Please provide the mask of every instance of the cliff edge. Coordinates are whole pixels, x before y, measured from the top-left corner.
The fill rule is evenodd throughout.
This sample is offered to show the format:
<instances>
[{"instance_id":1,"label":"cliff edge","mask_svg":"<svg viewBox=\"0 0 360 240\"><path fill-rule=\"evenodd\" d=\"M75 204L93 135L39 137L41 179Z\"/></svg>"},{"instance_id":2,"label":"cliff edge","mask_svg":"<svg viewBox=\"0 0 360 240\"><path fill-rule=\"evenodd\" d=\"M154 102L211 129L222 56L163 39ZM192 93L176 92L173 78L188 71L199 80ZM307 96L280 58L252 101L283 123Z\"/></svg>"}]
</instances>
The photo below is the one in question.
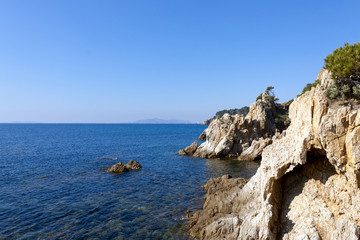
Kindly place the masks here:
<instances>
[{"instance_id":1,"label":"cliff edge","mask_svg":"<svg viewBox=\"0 0 360 240\"><path fill-rule=\"evenodd\" d=\"M212 120L208 128L200 135L199 139L206 141L199 146L195 142L188 147L179 151L180 155L191 155L202 158L223 158L221 157L237 158L238 160L251 161L261 156L262 150L272 142L272 136L279 136L289 123L281 118L286 118L288 110L289 103L283 104L278 104L274 102L274 97L269 94L266 90L255 103L251 104L249 112L246 116L238 114L231 115L227 113L220 118Z\"/></svg>"},{"instance_id":2,"label":"cliff edge","mask_svg":"<svg viewBox=\"0 0 360 240\"><path fill-rule=\"evenodd\" d=\"M272 137L272 144L267 146L262 152L262 162L257 172L246 184L242 181L225 177L212 182L213 189L217 189L214 194L222 197L213 197L212 193L208 192L206 205L203 210L194 214L191 224L191 230L192 234L202 239L330 239L359 239L360 231L360 108L359 102L353 101L341 102L331 101L324 96L325 89L332 83L331 74L323 69L318 75L319 84L293 101L289 110L290 125L283 133L281 137ZM227 187L224 191L219 192L219 186L232 183L236 184ZM272 125L268 126L265 121L261 125L275 130ZM226 125L229 130L234 127Z\"/></svg>"}]
</instances>

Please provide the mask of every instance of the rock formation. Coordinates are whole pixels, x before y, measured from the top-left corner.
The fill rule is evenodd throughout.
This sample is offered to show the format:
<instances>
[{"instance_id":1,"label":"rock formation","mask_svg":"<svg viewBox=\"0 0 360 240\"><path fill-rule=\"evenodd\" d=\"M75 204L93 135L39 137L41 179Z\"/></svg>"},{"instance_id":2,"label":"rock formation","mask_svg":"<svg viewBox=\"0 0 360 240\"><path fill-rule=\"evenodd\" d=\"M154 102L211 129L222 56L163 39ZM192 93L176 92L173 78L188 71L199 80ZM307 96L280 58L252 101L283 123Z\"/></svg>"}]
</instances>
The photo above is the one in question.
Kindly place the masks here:
<instances>
[{"instance_id":1,"label":"rock formation","mask_svg":"<svg viewBox=\"0 0 360 240\"><path fill-rule=\"evenodd\" d=\"M191 147L192 153L187 152L188 147L178 152L183 155L192 155L196 157L207 158L212 158L227 157L236 158L240 160L250 161L258 158L261 154L262 150L272 142L272 136L278 135L287 127L288 123L283 120L286 119L288 104L283 105L274 103L274 98L268 92L264 92L261 99L251 105L249 113L245 116L237 114L233 115L226 113L221 118L212 120L208 128L200 135L199 140L207 140L194 150ZM284 118L279 120L279 116Z\"/></svg>"},{"instance_id":2,"label":"rock formation","mask_svg":"<svg viewBox=\"0 0 360 240\"><path fill-rule=\"evenodd\" d=\"M139 162L131 160L124 166L129 170L138 170L142 168L142 167Z\"/></svg>"},{"instance_id":3,"label":"rock formation","mask_svg":"<svg viewBox=\"0 0 360 240\"><path fill-rule=\"evenodd\" d=\"M272 144L266 147L262 152L262 162L257 172L245 185L241 184L221 194L221 199L208 199L203 211L194 214L192 225L192 234L198 236L202 239L334 239L359 239L360 231L360 104L355 101L349 102L331 102L324 96L323 92L332 81L330 72L323 70L317 75L321 83L293 101L290 106L289 115L291 123L281 138L273 138ZM214 206L212 212L206 206Z\"/></svg>"},{"instance_id":4,"label":"rock formation","mask_svg":"<svg viewBox=\"0 0 360 240\"><path fill-rule=\"evenodd\" d=\"M128 172L130 170L138 170L142 168L142 167L139 162L131 160L125 165L121 162L119 162L116 164L112 166L108 169L108 172L115 173L121 173Z\"/></svg>"},{"instance_id":5,"label":"rock formation","mask_svg":"<svg viewBox=\"0 0 360 240\"><path fill-rule=\"evenodd\" d=\"M193 155L197 149L198 147L198 142L196 141L195 140L192 144L184 149L179 150L178 153L181 155Z\"/></svg>"}]
</instances>

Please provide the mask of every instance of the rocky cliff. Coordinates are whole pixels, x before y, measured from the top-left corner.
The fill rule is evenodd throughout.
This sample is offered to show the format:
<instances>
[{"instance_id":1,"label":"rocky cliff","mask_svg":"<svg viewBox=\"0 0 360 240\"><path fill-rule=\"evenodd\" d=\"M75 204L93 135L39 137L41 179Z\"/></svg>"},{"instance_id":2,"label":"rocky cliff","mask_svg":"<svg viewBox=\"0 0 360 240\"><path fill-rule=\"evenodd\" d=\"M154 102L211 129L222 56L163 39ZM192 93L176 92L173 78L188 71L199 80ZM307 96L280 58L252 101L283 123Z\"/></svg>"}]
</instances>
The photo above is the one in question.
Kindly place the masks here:
<instances>
[{"instance_id":1,"label":"rocky cliff","mask_svg":"<svg viewBox=\"0 0 360 240\"><path fill-rule=\"evenodd\" d=\"M331 75L328 71L322 70L317 77L321 83L293 101L290 106L289 115L291 123L281 138L273 138L272 143L263 150L261 165L255 175L244 185L244 181L225 178L212 180L212 192L208 192L207 202L203 210L193 215L191 233L203 239L359 239L360 230L360 105L355 101L349 102L330 102L323 94L328 85L332 82ZM225 184L226 189L222 188Z\"/></svg>"},{"instance_id":2,"label":"rocky cliff","mask_svg":"<svg viewBox=\"0 0 360 240\"><path fill-rule=\"evenodd\" d=\"M288 122L284 121L286 118L289 104L275 104L273 96L270 96L268 92L264 92L261 99L258 100L250 106L249 113L245 116L238 114L231 115L226 113L220 118L212 120L209 126L198 138L206 141L197 147L194 142L191 146L179 151L180 155L192 155L196 157L207 158L212 158L227 157L236 158L240 160L250 161L259 157L263 149L271 143L273 135L278 135L287 127Z\"/></svg>"}]
</instances>

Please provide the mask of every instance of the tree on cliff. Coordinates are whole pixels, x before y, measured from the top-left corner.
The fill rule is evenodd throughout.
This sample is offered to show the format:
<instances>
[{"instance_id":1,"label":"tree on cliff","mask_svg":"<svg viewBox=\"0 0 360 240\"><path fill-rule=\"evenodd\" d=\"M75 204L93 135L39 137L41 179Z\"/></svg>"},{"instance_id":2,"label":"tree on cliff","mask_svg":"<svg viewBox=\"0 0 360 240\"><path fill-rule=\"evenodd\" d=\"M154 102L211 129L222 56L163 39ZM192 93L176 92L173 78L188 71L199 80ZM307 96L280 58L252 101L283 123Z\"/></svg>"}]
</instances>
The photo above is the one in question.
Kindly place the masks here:
<instances>
[{"instance_id":1,"label":"tree on cliff","mask_svg":"<svg viewBox=\"0 0 360 240\"><path fill-rule=\"evenodd\" d=\"M328 55L324 60L325 63L324 68L329 70L332 74L335 81L332 85L329 86L325 92L326 96L332 99L360 98L360 42L353 45L346 44L345 42L344 47L341 47L333 51L333 53Z\"/></svg>"},{"instance_id":2,"label":"tree on cliff","mask_svg":"<svg viewBox=\"0 0 360 240\"><path fill-rule=\"evenodd\" d=\"M266 92L268 96L267 95L268 99L266 100L271 100L275 102L279 100L278 98L275 98L275 92L273 91L274 87L272 86L268 86L266 90L264 91ZM256 98L256 102L258 100L262 100L263 93L262 93Z\"/></svg>"}]
</instances>

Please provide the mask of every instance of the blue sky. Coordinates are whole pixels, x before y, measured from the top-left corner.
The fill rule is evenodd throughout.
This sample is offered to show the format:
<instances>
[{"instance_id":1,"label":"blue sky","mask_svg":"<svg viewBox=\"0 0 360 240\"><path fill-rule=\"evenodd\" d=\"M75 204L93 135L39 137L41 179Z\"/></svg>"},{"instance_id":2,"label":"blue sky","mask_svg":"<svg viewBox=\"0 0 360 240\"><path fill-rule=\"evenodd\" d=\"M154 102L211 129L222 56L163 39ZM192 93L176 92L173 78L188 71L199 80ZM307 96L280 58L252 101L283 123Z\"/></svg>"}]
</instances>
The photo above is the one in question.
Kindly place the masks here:
<instances>
[{"instance_id":1,"label":"blue sky","mask_svg":"<svg viewBox=\"0 0 360 240\"><path fill-rule=\"evenodd\" d=\"M200 122L214 115L216 111L228 108L239 108L252 103L267 86L274 86L276 95L282 102L294 98L308 82L313 82L323 65L323 58L345 42L354 43L360 41L359 1L215 1L173 0L83 1L55 0L33 1L0 0L0 122L20 122L24 121L47 122L128 122L155 117L167 119L172 118Z\"/></svg>"}]
</instances>

